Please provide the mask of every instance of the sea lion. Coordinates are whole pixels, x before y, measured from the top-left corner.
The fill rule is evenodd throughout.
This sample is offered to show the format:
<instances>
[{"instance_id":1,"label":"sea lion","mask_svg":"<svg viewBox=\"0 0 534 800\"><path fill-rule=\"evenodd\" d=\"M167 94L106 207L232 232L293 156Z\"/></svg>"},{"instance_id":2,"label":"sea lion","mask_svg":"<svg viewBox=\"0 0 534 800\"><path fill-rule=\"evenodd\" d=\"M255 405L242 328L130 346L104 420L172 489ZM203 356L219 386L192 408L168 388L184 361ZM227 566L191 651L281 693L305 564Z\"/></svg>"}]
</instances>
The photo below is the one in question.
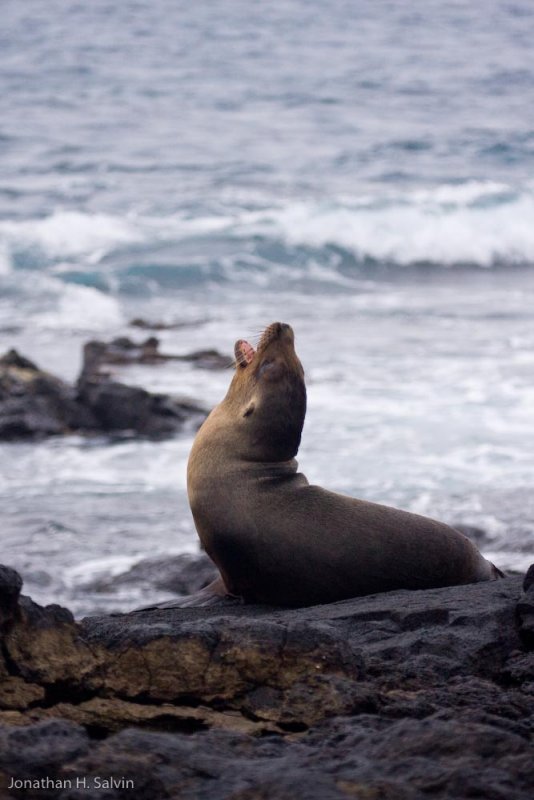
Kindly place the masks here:
<instances>
[{"instance_id":1,"label":"sea lion","mask_svg":"<svg viewBox=\"0 0 534 800\"><path fill-rule=\"evenodd\" d=\"M276 322L266 328L256 350L243 339L235 344L236 369L225 399L215 407L197 433L188 462L188 495L196 527L203 547L219 569L223 580L210 589L242 598L246 602L299 606L331 602L389 590L433 588L495 579L502 576L465 535L440 522L401 510L344 496L309 484L295 460L301 438L306 409L305 373L295 351L293 329L287 324Z\"/></svg>"}]
</instances>

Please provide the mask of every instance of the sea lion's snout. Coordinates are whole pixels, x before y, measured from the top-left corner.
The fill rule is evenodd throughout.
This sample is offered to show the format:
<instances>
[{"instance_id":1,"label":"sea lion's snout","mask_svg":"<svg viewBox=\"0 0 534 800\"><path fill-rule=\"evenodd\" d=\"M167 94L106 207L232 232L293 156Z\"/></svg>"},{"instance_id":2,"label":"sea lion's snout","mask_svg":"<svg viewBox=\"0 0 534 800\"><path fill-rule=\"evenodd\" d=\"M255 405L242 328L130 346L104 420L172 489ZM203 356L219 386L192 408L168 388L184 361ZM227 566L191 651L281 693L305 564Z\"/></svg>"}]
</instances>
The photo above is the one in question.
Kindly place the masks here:
<instances>
[{"instance_id":1,"label":"sea lion's snout","mask_svg":"<svg viewBox=\"0 0 534 800\"><path fill-rule=\"evenodd\" d=\"M294 335L292 327L288 323L274 322L266 328L260 339L253 367L253 374L257 380L264 380L268 382L277 382L283 379L290 381L302 381L304 375L302 366L295 352L294 343Z\"/></svg>"},{"instance_id":2,"label":"sea lion's snout","mask_svg":"<svg viewBox=\"0 0 534 800\"><path fill-rule=\"evenodd\" d=\"M294 332L290 325L286 323L274 322L267 327L262 335L258 346L258 350L263 350L271 343L278 340L286 340L292 344L294 343Z\"/></svg>"},{"instance_id":3,"label":"sea lion's snout","mask_svg":"<svg viewBox=\"0 0 534 800\"><path fill-rule=\"evenodd\" d=\"M288 323L274 322L265 329L259 341L257 351L254 348L250 343L242 339L237 340L234 347L236 366L243 368L247 367L254 359L257 353L263 353L269 345L275 342L286 343L294 347L294 333L292 328Z\"/></svg>"},{"instance_id":4,"label":"sea lion's snout","mask_svg":"<svg viewBox=\"0 0 534 800\"><path fill-rule=\"evenodd\" d=\"M264 335L273 338L278 338L285 334L290 335L290 338L294 338L293 330L289 324L285 323L278 322L274 322L265 329Z\"/></svg>"}]
</instances>

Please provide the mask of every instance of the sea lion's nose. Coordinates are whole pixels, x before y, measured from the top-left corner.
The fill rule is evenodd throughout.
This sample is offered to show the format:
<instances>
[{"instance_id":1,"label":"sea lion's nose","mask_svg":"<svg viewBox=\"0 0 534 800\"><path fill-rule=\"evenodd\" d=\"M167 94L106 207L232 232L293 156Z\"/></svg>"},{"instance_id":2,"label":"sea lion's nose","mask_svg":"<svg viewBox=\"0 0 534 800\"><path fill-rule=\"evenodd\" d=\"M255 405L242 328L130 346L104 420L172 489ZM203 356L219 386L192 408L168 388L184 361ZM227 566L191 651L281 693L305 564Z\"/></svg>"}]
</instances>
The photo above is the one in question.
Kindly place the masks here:
<instances>
[{"instance_id":1,"label":"sea lion's nose","mask_svg":"<svg viewBox=\"0 0 534 800\"><path fill-rule=\"evenodd\" d=\"M260 349L267 346L271 342L283 339L292 343L294 342L294 336L292 328L289 324L278 322L272 322L265 330L258 346Z\"/></svg>"},{"instance_id":2,"label":"sea lion's nose","mask_svg":"<svg viewBox=\"0 0 534 800\"><path fill-rule=\"evenodd\" d=\"M280 323L280 337L284 336L288 341L294 342L294 333L292 327L288 324L284 323Z\"/></svg>"},{"instance_id":3,"label":"sea lion's nose","mask_svg":"<svg viewBox=\"0 0 534 800\"><path fill-rule=\"evenodd\" d=\"M280 337L288 332L291 336L293 333L292 329L289 324L278 322L272 324L273 334Z\"/></svg>"}]
</instances>

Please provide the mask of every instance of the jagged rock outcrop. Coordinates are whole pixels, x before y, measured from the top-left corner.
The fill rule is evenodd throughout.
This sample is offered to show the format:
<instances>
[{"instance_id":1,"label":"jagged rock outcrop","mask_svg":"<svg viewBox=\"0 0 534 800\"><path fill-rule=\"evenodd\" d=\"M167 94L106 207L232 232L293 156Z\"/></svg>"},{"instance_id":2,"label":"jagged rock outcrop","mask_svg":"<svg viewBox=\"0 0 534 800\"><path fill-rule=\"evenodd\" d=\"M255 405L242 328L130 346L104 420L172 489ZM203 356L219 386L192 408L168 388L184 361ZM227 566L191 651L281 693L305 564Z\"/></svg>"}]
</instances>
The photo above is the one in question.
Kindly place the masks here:
<instances>
[{"instance_id":1,"label":"jagged rock outcrop","mask_svg":"<svg viewBox=\"0 0 534 800\"><path fill-rule=\"evenodd\" d=\"M158 610L91 618L78 622L57 606L41 608L25 597L16 602L20 586L11 570L0 571L0 606L3 610L2 682L13 688L0 696L0 775L32 781L47 775L62 784L44 796L67 798L103 796L96 779L105 776L134 781L135 797L168 797L240 800L263 798L423 798L484 797L528 800L534 789L534 644L531 627L534 611L532 570L522 589L520 576L495 582L416 592L394 592L297 610L242 605L228 601L212 607ZM132 797L132 787L106 786L108 798ZM83 791L67 784L78 775L86 779ZM14 796L35 796L21 787Z\"/></svg>"},{"instance_id":2,"label":"jagged rock outcrop","mask_svg":"<svg viewBox=\"0 0 534 800\"><path fill-rule=\"evenodd\" d=\"M129 326L132 327L144 330L157 331L176 330L186 328L196 327L204 324L209 321L207 318L201 318L189 320L175 321L170 322L161 320L148 320L144 318L137 317L129 320Z\"/></svg>"},{"instance_id":3,"label":"jagged rock outcrop","mask_svg":"<svg viewBox=\"0 0 534 800\"><path fill-rule=\"evenodd\" d=\"M101 372L106 365L128 365L132 364L155 365L171 361L178 361L191 362L194 366L205 369L225 369L231 364L233 359L223 355L215 349L204 349L181 355L163 353L160 349L160 342L157 337L152 336L140 342L135 342L128 337L122 336L108 342L93 340L84 345L82 375L86 377Z\"/></svg>"},{"instance_id":4,"label":"jagged rock outcrop","mask_svg":"<svg viewBox=\"0 0 534 800\"><path fill-rule=\"evenodd\" d=\"M520 624L520 630L523 637L530 645L534 650L534 563L528 570L523 583L524 593L518 605L518 613Z\"/></svg>"},{"instance_id":5,"label":"jagged rock outcrop","mask_svg":"<svg viewBox=\"0 0 534 800\"><path fill-rule=\"evenodd\" d=\"M77 390L54 376L42 370L15 350L9 350L0 360L0 439L10 440L46 437L76 430L98 430L97 420L89 408L79 401Z\"/></svg>"},{"instance_id":6,"label":"jagged rock outcrop","mask_svg":"<svg viewBox=\"0 0 534 800\"><path fill-rule=\"evenodd\" d=\"M143 389L115 381L97 369L84 368L77 383L73 386L42 370L13 349L0 358L0 440L34 439L77 432L89 434L124 434L149 436L166 436L181 430L186 423L200 424L207 412L195 402L162 394L154 394Z\"/></svg>"}]
</instances>

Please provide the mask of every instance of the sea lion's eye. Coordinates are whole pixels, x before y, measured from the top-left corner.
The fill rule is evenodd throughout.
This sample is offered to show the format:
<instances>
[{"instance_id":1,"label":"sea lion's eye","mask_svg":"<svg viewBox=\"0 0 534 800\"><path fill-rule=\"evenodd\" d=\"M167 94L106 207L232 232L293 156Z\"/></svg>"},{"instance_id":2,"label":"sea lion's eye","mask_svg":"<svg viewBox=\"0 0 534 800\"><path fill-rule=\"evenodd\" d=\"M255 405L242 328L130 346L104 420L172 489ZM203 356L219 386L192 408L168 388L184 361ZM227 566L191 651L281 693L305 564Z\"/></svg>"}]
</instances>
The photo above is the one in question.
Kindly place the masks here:
<instances>
[{"instance_id":1,"label":"sea lion's eye","mask_svg":"<svg viewBox=\"0 0 534 800\"><path fill-rule=\"evenodd\" d=\"M253 413L254 409L254 403L250 403L245 410L243 414L243 417L247 417L251 415Z\"/></svg>"},{"instance_id":2,"label":"sea lion's eye","mask_svg":"<svg viewBox=\"0 0 534 800\"><path fill-rule=\"evenodd\" d=\"M269 359L271 358L266 358L260 365L256 375L257 379L261 379L269 382L276 381L281 378L284 372L283 363L277 358Z\"/></svg>"},{"instance_id":3,"label":"sea lion's eye","mask_svg":"<svg viewBox=\"0 0 534 800\"><path fill-rule=\"evenodd\" d=\"M259 369L259 373L260 375L264 373L264 372L272 367L274 362L270 359L266 358L262 362Z\"/></svg>"}]
</instances>

